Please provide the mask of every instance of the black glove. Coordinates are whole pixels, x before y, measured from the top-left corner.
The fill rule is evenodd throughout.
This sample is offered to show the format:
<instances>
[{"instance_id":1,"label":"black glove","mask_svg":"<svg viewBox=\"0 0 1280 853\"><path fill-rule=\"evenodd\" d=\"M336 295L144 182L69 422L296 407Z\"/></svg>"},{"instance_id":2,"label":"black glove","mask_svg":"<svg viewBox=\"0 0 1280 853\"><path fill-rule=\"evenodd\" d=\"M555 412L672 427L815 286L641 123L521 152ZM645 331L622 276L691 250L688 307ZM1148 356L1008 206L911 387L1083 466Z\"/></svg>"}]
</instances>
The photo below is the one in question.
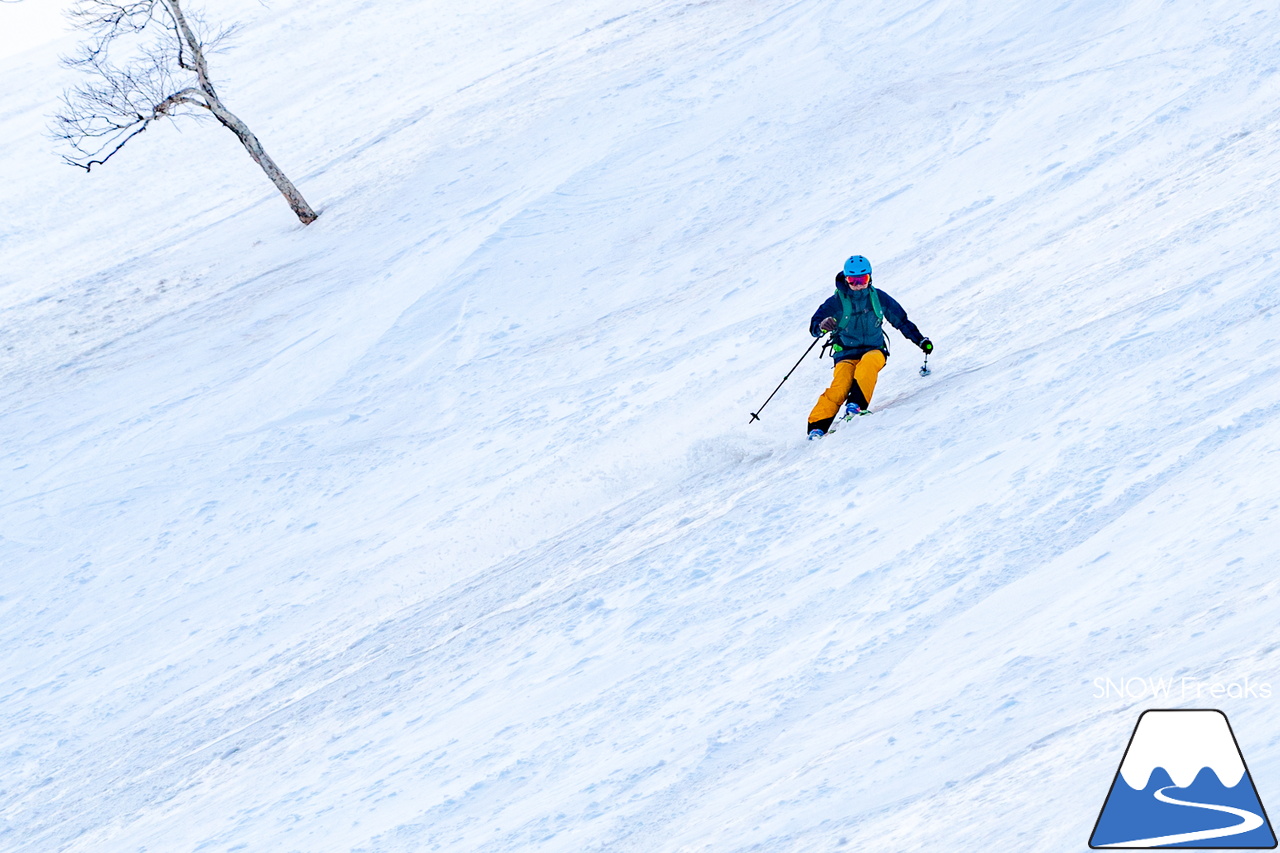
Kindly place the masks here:
<instances>
[{"instance_id":1,"label":"black glove","mask_svg":"<svg viewBox=\"0 0 1280 853\"><path fill-rule=\"evenodd\" d=\"M927 355L932 353L934 349L932 342L926 337L922 339L919 345L923 352Z\"/></svg>"},{"instance_id":2,"label":"black glove","mask_svg":"<svg viewBox=\"0 0 1280 853\"><path fill-rule=\"evenodd\" d=\"M823 332L829 332L834 331L837 325L837 320L833 317L824 318L819 325L819 330Z\"/></svg>"}]
</instances>

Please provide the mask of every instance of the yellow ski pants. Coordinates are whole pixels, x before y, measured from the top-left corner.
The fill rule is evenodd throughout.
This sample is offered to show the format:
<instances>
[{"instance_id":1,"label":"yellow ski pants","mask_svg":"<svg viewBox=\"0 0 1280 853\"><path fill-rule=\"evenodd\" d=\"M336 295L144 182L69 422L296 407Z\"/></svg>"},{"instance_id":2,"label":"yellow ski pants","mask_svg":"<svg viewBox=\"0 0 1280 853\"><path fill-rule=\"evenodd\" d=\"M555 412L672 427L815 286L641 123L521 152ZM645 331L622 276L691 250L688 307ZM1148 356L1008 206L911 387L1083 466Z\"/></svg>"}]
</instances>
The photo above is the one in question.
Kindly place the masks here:
<instances>
[{"instance_id":1,"label":"yellow ski pants","mask_svg":"<svg viewBox=\"0 0 1280 853\"><path fill-rule=\"evenodd\" d=\"M808 420L811 425L825 421L830 422L838 413L841 405L850 397L864 408L868 406L873 395L879 373L886 363L884 353L878 350L872 350L858 358L841 360L834 365L832 384L821 396L812 410ZM855 382L861 395L861 400L858 393L850 394Z\"/></svg>"}]
</instances>

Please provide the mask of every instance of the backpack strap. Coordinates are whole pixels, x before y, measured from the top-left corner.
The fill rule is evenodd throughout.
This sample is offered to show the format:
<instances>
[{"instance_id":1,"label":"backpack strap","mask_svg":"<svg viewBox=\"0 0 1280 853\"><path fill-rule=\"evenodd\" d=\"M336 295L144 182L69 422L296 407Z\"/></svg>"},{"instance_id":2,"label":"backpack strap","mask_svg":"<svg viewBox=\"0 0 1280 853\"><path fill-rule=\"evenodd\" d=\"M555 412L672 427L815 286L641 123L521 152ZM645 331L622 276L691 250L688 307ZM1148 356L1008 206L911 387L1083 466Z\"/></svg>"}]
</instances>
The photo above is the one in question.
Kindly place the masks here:
<instances>
[{"instance_id":1,"label":"backpack strap","mask_svg":"<svg viewBox=\"0 0 1280 853\"><path fill-rule=\"evenodd\" d=\"M838 288L835 293L842 306L842 313L837 326L837 330L843 330L847 324L853 312L852 300ZM878 322L883 323L884 313L877 291L872 287L868 287L871 305Z\"/></svg>"},{"instance_id":2,"label":"backpack strap","mask_svg":"<svg viewBox=\"0 0 1280 853\"><path fill-rule=\"evenodd\" d=\"M853 312L852 301L846 294L837 288L835 294L842 306L842 313L837 325L837 330L842 331L846 326Z\"/></svg>"},{"instance_id":3,"label":"backpack strap","mask_svg":"<svg viewBox=\"0 0 1280 853\"><path fill-rule=\"evenodd\" d=\"M846 294L837 288L835 294L842 306L842 310L836 330L836 338L845 329L853 313L853 306L851 298ZM878 324L883 325L884 311L878 293L873 287L869 287L869 299ZM888 337L881 328L883 347L887 354L889 347ZM843 348L833 342L832 353L840 352Z\"/></svg>"}]
</instances>

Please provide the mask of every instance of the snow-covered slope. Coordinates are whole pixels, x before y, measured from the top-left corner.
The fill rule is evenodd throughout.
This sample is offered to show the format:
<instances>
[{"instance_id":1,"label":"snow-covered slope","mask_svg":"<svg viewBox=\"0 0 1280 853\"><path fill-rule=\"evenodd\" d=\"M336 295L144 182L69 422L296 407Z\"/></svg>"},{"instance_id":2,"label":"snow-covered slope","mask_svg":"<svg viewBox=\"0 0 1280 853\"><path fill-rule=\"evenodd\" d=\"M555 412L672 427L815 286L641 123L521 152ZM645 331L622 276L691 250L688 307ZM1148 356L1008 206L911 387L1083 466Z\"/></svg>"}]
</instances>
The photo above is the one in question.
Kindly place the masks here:
<instances>
[{"instance_id":1,"label":"snow-covered slope","mask_svg":"<svg viewBox=\"0 0 1280 853\"><path fill-rule=\"evenodd\" d=\"M1270 3L788 3L379 3L228 0L216 14L245 23L236 49L215 59L224 94L323 214L303 230L230 135L213 125L155 129L90 177L58 164L43 127L67 78L44 49L0 62L0 394L0 850L91 851L1083 849L1139 709L1152 706L1220 707L1229 714L1264 803L1280 794L1280 737L1271 700L1249 697L1100 698L1094 679L1185 675L1201 685L1274 677L1280 419L1274 200L1280 193L1280 12ZM747 419L808 344L807 323L845 255L870 256L878 282L938 344L932 377L917 377L918 353L897 337L870 416L816 444L803 441L805 415L830 374L810 358L752 426Z\"/></svg>"}]
</instances>

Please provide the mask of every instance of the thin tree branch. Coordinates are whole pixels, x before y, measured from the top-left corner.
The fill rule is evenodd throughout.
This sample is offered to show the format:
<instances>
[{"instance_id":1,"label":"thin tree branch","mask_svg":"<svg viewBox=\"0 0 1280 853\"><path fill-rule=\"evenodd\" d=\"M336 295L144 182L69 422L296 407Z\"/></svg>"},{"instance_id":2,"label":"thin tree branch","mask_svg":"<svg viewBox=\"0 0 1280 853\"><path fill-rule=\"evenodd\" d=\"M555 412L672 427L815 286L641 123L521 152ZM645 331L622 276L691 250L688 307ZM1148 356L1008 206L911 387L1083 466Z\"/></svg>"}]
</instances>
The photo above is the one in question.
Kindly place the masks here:
<instances>
[{"instance_id":1,"label":"thin tree branch","mask_svg":"<svg viewBox=\"0 0 1280 853\"><path fill-rule=\"evenodd\" d=\"M224 106L213 85L206 55L229 39L235 27L219 29L211 38L202 40L196 28L205 29L197 15L184 12L181 0L78 0L70 13L75 26L88 36L76 55L62 60L66 66L85 72L90 80L64 94L62 111L55 118L54 136L68 144L72 152L63 156L64 161L87 171L110 160L154 121L186 115L209 115L233 132L284 196L304 225L314 220L317 215L271 158L247 125ZM113 60L112 53L129 57L123 64Z\"/></svg>"}]
</instances>

